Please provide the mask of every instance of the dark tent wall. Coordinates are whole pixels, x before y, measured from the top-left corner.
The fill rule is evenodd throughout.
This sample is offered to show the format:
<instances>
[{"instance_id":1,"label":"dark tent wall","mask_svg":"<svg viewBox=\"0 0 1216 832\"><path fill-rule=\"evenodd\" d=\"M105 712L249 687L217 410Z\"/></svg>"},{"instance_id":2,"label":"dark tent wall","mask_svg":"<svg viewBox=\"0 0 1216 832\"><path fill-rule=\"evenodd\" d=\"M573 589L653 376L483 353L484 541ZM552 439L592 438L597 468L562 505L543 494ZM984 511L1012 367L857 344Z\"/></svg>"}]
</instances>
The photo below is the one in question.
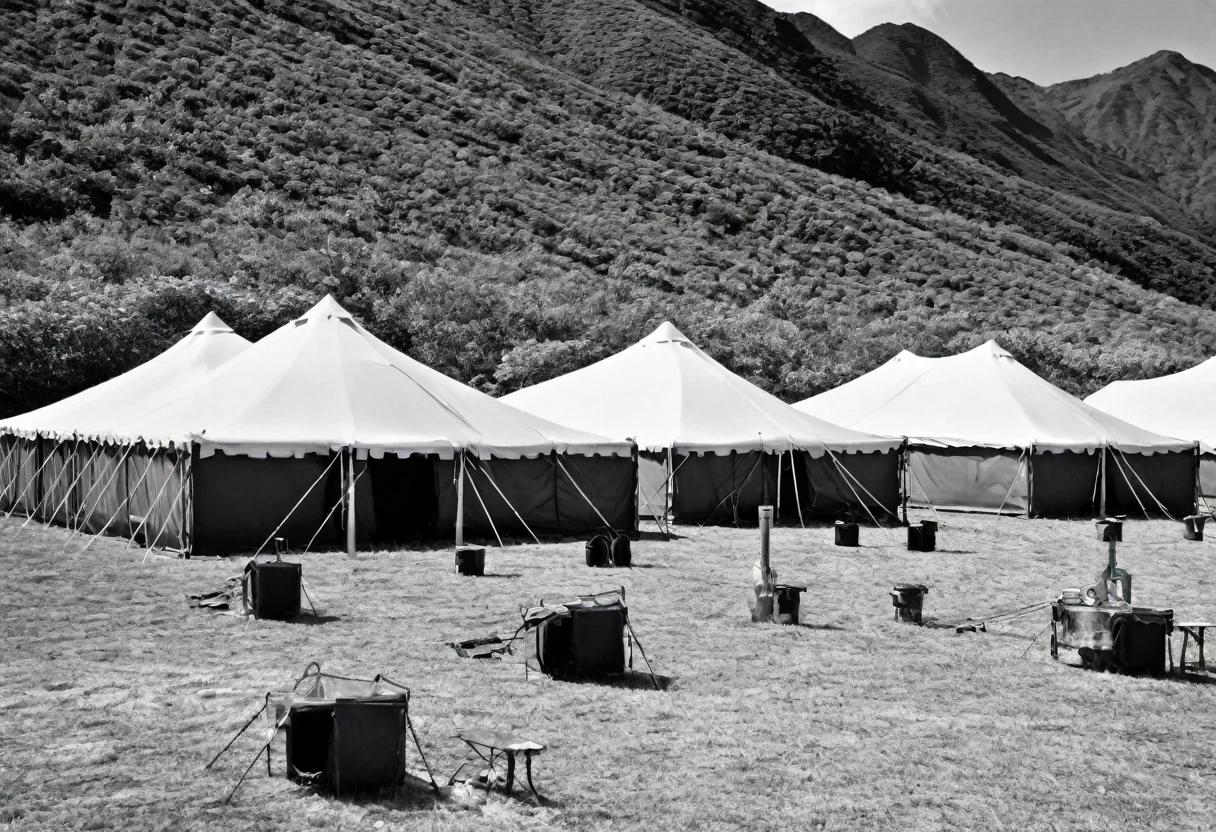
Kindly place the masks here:
<instances>
[{"instance_id":1,"label":"dark tent wall","mask_svg":"<svg viewBox=\"0 0 1216 832\"><path fill-rule=\"evenodd\" d=\"M815 459L808 453L799 453L806 476L804 480L799 480L797 495L801 501L804 518L847 518L861 522L869 522L871 513L880 523L898 517L901 498L900 477L900 452L825 455ZM783 479L781 501L785 505L794 499L795 493Z\"/></svg>"},{"instance_id":2,"label":"dark tent wall","mask_svg":"<svg viewBox=\"0 0 1216 832\"><path fill-rule=\"evenodd\" d=\"M733 523L758 524L758 506L774 504L777 492L777 469L775 455L759 452L732 452L727 455L703 454L674 454L675 474L673 478L672 513L675 523Z\"/></svg>"},{"instance_id":3,"label":"dark tent wall","mask_svg":"<svg viewBox=\"0 0 1216 832\"><path fill-rule=\"evenodd\" d=\"M1100 475L1101 453L1065 452L1061 453L1036 453L1031 456L1031 513L1035 516L1091 516L1098 511L1100 495Z\"/></svg>"},{"instance_id":4,"label":"dark tent wall","mask_svg":"<svg viewBox=\"0 0 1216 832\"><path fill-rule=\"evenodd\" d=\"M341 540L340 509L322 526L322 522L341 494L342 461L334 462L333 457L308 454L301 458L256 458L220 453L201 458L195 449L192 461L192 516L193 552L199 554L223 554L228 552L256 550L287 517L276 536L286 538L290 547L301 551L318 529L317 544L333 545ZM308 491L332 462L325 479Z\"/></svg>"},{"instance_id":5,"label":"dark tent wall","mask_svg":"<svg viewBox=\"0 0 1216 832\"><path fill-rule=\"evenodd\" d=\"M485 515L488 509L499 534L526 535L527 531L515 516L515 510L533 532L551 534L581 533L605 530L600 513L617 532L635 532L637 528L636 503L636 461L631 458L552 454L534 459L501 459L479 460L471 455L466 459L464 504L466 533L492 535L493 531ZM441 534L450 534L455 528L457 501L457 460L439 460L435 466L435 479L438 491L438 528Z\"/></svg>"},{"instance_id":6,"label":"dark tent wall","mask_svg":"<svg viewBox=\"0 0 1216 832\"><path fill-rule=\"evenodd\" d=\"M1108 453L1106 465L1107 497L1107 513L1134 516L1161 515L1161 506L1176 519L1191 514L1195 507L1196 497L1196 473L1197 457L1193 451L1158 454L1127 454L1111 449Z\"/></svg>"},{"instance_id":7,"label":"dark tent wall","mask_svg":"<svg viewBox=\"0 0 1216 832\"><path fill-rule=\"evenodd\" d=\"M675 456L676 470L672 512L676 523L731 523L749 525L758 523L758 507L778 504L778 518L797 522L800 508L802 519L825 519L845 516L867 521L871 512L880 519L898 515L901 497L899 453L837 454L813 458L809 453L779 454L754 452L728 455ZM842 466L853 479L841 471Z\"/></svg>"}]
</instances>

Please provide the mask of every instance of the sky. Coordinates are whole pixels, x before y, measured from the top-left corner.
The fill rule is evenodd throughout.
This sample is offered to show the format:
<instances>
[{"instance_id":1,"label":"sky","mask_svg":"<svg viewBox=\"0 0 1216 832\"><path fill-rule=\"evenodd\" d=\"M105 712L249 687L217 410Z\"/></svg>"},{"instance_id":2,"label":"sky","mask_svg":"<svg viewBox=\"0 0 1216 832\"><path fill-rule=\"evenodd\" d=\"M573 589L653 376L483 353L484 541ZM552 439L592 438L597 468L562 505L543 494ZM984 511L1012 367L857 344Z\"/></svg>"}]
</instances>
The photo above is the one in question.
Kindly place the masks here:
<instances>
[{"instance_id":1,"label":"sky","mask_svg":"<svg viewBox=\"0 0 1216 832\"><path fill-rule=\"evenodd\" d=\"M1093 76L1125 65L1164 49L1182 53L1192 61L1216 69L1216 0L763 0L780 11L808 11L851 38L881 23L914 23L943 37L983 71L1012 73L1042 84Z\"/></svg>"}]
</instances>

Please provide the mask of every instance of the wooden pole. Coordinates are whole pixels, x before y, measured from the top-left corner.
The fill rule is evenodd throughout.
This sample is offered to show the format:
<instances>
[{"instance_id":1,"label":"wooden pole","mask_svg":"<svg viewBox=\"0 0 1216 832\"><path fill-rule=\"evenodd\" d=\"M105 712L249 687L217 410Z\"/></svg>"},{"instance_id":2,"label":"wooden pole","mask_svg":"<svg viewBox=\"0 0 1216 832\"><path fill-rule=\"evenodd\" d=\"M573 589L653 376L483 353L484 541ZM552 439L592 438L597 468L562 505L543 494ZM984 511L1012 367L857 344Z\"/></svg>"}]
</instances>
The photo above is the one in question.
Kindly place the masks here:
<instances>
[{"instance_id":1,"label":"wooden pole","mask_svg":"<svg viewBox=\"0 0 1216 832\"><path fill-rule=\"evenodd\" d=\"M667 449L667 480L665 484L665 499L664 514L665 538L670 540L671 529L671 525L673 521L672 502L672 493L674 486L673 452L670 444Z\"/></svg>"},{"instance_id":2,"label":"wooden pole","mask_svg":"<svg viewBox=\"0 0 1216 832\"><path fill-rule=\"evenodd\" d=\"M1107 486L1106 461L1107 453L1107 448L1104 444L1101 448L1101 454L1099 462L1100 489L1099 496L1099 518L1106 518Z\"/></svg>"},{"instance_id":3,"label":"wooden pole","mask_svg":"<svg viewBox=\"0 0 1216 832\"><path fill-rule=\"evenodd\" d=\"M781 484L783 461L785 452L778 452L777 459L776 490L776 502L774 508L774 523L779 521L781 506Z\"/></svg>"},{"instance_id":4,"label":"wooden pole","mask_svg":"<svg viewBox=\"0 0 1216 832\"><path fill-rule=\"evenodd\" d=\"M457 487L457 503L456 520L455 545L459 547L464 545L464 490L465 468L465 453L463 449L460 451Z\"/></svg>"},{"instance_id":5,"label":"wooden pole","mask_svg":"<svg viewBox=\"0 0 1216 832\"><path fill-rule=\"evenodd\" d=\"M348 475L347 480L348 484L347 497L347 555L354 557L356 550L356 509L355 500L356 496L355 471L355 464L356 452L353 447L348 449Z\"/></svg>"},{"instance_id":6,"label":"wooden pole","mask_svg":"<svg viewBox=\"0 0 1216 832\"><path fill-rule=\"evenodd\" d=\"M1027 463L1026 467L1027 475L1027 498L1026 517L1029 518L1033 516L1033 465L1034 447L1032 443L1027 452Z\"/></svg>"}]
</instances>

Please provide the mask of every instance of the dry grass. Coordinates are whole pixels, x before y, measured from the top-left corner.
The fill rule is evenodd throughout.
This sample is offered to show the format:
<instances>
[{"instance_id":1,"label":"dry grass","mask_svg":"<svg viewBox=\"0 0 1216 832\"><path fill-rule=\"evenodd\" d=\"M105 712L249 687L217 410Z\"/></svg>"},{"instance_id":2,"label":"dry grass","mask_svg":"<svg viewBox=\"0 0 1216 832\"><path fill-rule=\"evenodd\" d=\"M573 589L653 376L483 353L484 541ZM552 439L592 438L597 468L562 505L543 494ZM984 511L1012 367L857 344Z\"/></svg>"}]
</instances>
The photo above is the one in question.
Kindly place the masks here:
<instances>
[{"instance_id":1,"label":"dry grass","mask_svg":"<svg viewBox=\"0 0 1216 832\"><path fill-rule=\"evenodd\" d=\"M815 829L1211 829L1214 821L1213 687L1100 675L1049 660L1046 634L1025 651L1047 622L1046 614L985 635L894 624L887 588L896 580L928 582L927 614L948 617L1030 603L1092 580L1105 555L1089 524L945 515L937 554L908 553L899 530L863 532L864 549L834 549L827 528L776 530L773 559L783 578L811 583L800 628L749 625L744 598L757 545L755 530L684 530L684 539L635 543L635 570L587 570L578 543L490 550L487 579L460 578L451 571L449 551L379 552L350 560L339 554L308 555L305 577L331 620L315 626L253 621L187 609L184 592L214 587L239 569L238 561L161 561L145 564L115 541L100 541L86 554L61 554L62 531L0 532L0 747L0 822L16 828L365 828L454 829L510 828ZM495 796L485 807L462 809L407 795L394 802L325 800L257 767L231 807L219 803L257 745L251 734L211 773L202 766L253 710L263 692L290 683L313 658L334 671L387 674L413 687L413 716L432 764L446 776L463 756L452 735L458 726L480 725L528 731L551 746L537 764L537 785L550 801L540 808ZM677 678L669 692L525 678L519 656L494 663L458 659L443 643L461 636L513 632L521 603L625 584L632 620L659 672ZM1184 543L1177 524L1139 522L1128 526L1120 562L1134 574L1139 602L1172 606L1182 618L1216 618L1206 544Z\"/></svg>"}]
</instances>

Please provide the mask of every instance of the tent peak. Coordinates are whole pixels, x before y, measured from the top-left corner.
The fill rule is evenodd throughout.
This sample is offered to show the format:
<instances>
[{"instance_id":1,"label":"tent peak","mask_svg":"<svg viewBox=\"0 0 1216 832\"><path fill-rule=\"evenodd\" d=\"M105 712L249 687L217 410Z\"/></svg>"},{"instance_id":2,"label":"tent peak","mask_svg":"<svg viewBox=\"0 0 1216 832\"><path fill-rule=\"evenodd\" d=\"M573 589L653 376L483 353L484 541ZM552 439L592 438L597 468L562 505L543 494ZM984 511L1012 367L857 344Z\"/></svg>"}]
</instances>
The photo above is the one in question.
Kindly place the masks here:
<instances>
[{"instance_id":1,"label":"tent peak","mask_svg":"<svg viewBox=\"0 0 1216 832\"><path fill-rule=\"evenodd\" d=\"M295 322L304 323L309 321L330 318L353 320L353 316L336 301L331 294L327 294Z\"/></svg>"},{"instance_id":2,"label":"tent peak","mask_svg":"<svg viewBox=\"0 0 1216 832\"><path fill-rule=\"evenodd\" d=\"M210 333L228 333L235 332L213 311L206 314L195 327L191 330L191 334Z\"/></svg>"},{"instance_id":3,"label":"tent peak","mask_svg":"<svg viewBox=\"0 0 1216 832\"><path fill-rule=\"evenodd\" d=\"M990 339L968 352L972 354L998 358L1013 358L1012 354L1001 346L995 339Z\"/></svg>"},{"instance_id":4,"label":"tent peak","mask_svg":"<svg viewBox=\"0 0 1216 832\"><path fill-rule=\"evenodd\" d=\"M691 343L690 339L685 336L669 321L665 321L649 335L640 342L644 344L653 344L671 342L676 342Z\"/></svg>"}]
</instances>

